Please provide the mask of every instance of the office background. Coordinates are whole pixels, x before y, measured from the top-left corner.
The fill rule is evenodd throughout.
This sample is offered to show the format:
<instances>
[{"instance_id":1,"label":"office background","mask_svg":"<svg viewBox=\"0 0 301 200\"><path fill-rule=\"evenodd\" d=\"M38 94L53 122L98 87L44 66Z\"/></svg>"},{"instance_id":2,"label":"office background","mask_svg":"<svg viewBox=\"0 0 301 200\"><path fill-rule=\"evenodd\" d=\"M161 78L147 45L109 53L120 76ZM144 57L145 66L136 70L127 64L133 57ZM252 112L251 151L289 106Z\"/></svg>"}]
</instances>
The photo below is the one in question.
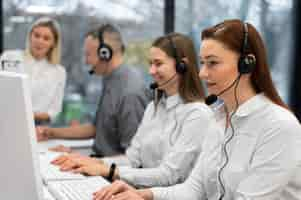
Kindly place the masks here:
<instances>
[{"instance_id":1,"label":"office background","mask_svg":"<svg viewBox=\"0 0 301 200\"><path fill-rule=\"evenodd\" d=\"M282 98L289 104L300 120L301 116L301 70L299 66L298 52L300 52L300 23L301 15L298 11L301 4L299 0L231 0L227 1L221 0L184 0L126 0L43 0L0 0L1 5L0 38L0 50L11 49L23 49L25 45L25 37L30 24L38 17L47 15L57 19L62 27L63 41L62 63L66 68L68 77L64 100L64 110L55 123L59 124L69 123L72 118L76 118L81 122L91 121L95 113L96 104L101 93L101 78L87 75L89 68L84 64L83 47L84 34L95 25L106 22L111 22L118 26L123 34L127 45L126 58L126 63L138 68L145 74L145 78L148 83L151 79L147 74L148 62L147 57L148 49L153 39L165 33L175 31L185 33L191 36L195 42L197 49L200 44L200 31L204 28L226 19L233 18L239 18L255 25L262 35L267 46L270 66L272 73L273 80Z\"/></svg>"}]
</instances>

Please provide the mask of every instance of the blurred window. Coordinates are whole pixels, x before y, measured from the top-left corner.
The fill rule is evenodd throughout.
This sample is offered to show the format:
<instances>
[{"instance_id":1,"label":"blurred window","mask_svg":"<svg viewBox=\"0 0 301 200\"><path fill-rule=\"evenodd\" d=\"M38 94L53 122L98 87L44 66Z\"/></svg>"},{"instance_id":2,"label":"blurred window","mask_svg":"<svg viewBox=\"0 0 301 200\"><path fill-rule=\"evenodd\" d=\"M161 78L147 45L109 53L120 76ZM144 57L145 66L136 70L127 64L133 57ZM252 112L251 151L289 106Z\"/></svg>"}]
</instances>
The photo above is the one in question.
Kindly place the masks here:
<instances>
[{"instance_id":1,"label":"blurred window","mask_svg":"<svg viewBox=\"0 0 301 200\"><path fill-rule=\"evenodd\" d=\"M147 73L148 63L147 59L149 47L153 39L163 34L164 1L148 0L129 0L127 1L119 0L37 0L3 0L4 46L4 50L9 49L24 49L27 31L31 23L40 16L49 16L55 18L61 26L62 36L62 64L66 67L68 79L65 91L64 106L64 110L57 120L57 124L70 123L72 117L82 122L91 121L95 113L98 99L101 94L101 77L91 76L88 75L89 66L84 65L83 44L84 36L87 31L98 25L109 22L119 27L124 39L127 48L125 54L125 61L128 65L139 68L145 75L146 82L150 82L150 78Z\"/></svg>"}]
</instances>

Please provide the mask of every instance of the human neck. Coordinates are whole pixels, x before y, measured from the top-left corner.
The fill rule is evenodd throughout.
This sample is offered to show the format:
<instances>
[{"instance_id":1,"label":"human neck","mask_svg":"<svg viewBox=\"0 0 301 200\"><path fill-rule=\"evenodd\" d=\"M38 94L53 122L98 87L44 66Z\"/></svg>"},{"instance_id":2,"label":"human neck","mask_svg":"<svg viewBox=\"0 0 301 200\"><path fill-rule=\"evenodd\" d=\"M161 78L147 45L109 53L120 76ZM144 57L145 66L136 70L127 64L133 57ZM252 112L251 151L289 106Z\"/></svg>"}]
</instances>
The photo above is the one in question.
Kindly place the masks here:
<instances>
[{"instance_id":1,"label":"human neck","mask_svg":"<svg viewBox=\"0 0 301 200\"><path fill-rule=\"evenodd\" d=\"M256 95L256 91L251 87L238 87L236 91L236 98L234 89L225 94L221 97L224 101L226 105L228 111L231 112L238 108L237 107L245 102L251 98Z\"/></svg>"},{"instance_id":2,"label":"human neck","mask_svg":"<svg viewBox=\"0 0 301 200\"><path fill-rule=\"evenodd\" d=\"M164 90L167 96L172 96L178 93L179 91L179 84L177 80L176 81L177 77L176 79L169 83L170 84L165 87L167 88L164 88Z\"/></svg>"}]
</instances>

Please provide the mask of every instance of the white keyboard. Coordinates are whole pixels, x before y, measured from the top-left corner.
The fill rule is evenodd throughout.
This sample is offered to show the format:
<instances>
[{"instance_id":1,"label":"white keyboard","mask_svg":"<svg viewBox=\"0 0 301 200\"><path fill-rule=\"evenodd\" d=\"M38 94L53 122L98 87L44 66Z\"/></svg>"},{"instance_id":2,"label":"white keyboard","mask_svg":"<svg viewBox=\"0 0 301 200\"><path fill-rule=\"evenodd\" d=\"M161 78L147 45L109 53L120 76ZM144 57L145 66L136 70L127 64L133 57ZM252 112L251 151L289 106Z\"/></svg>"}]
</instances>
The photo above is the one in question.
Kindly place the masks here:
<instances>
[{"instance_id":1,"label":"white keyboard","mask_svg":"<svg viewBox=\"0 0 301 200\"><path fill-rule=\"evenodd\" d=\"M80 174L75 174L71 172L64 172L59 169L59 167L50 163L54 158L54 156L52 155L40 155L40 168L41 176L45 184L48 184L49 181L53 181L70 180L75 180L84 179L86 178L84 175Z\"/></svg>"},{"instance_id":2,"label":"white keyboard","mask_svg":"<svg viewBox=\"0 0 301 200\"><path fill-rule=\"evenodd\" d=\"M58 200L92 200L93 198L93 193L100 189L101 188L109 184L110 183L103 178L101 177L91 177L83 180L78 180L60 181L50 182L48 185L49 192Z\"/></svg>"},{"instance_id":3,"label":"white keyboard","mask_svg":"<svg viewBox=\"0 0 301 200\"><path fill-rule=\"evenodd\" d=\"M55 200L53 196L51 195L46 187L47 186L43 186L43 200Z\"/></svg>"}]
</instances>

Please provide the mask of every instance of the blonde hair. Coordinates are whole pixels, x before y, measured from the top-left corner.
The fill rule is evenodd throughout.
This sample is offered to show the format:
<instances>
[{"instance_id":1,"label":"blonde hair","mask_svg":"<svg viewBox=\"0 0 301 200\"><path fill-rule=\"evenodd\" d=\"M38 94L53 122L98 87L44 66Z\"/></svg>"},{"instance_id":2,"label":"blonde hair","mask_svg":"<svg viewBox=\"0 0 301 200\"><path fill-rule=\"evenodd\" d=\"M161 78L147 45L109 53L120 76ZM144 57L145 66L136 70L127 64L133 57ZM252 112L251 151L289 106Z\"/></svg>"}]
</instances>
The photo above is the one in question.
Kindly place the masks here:
<instances>
[{"instance_id":1,"label":"blonde hair","mask_svg":"<svg viewBox=\"0 0 301 200\"><path fill-rule=\"evenodd\" d=\"M60 64L61 60L61 37L59 25L55 20L47 17L43 17L43 18L38 19L32 26L29 31L27 41L25 52L25 57L31 59L33 59L33 54L32 56L31 50L30 39L33 29L37 27L48 27L51 31L54 37L54 44L47 54L47 59L49 62L50 63L56 65L56 64Z\"/></svg>"}]
</instances>

